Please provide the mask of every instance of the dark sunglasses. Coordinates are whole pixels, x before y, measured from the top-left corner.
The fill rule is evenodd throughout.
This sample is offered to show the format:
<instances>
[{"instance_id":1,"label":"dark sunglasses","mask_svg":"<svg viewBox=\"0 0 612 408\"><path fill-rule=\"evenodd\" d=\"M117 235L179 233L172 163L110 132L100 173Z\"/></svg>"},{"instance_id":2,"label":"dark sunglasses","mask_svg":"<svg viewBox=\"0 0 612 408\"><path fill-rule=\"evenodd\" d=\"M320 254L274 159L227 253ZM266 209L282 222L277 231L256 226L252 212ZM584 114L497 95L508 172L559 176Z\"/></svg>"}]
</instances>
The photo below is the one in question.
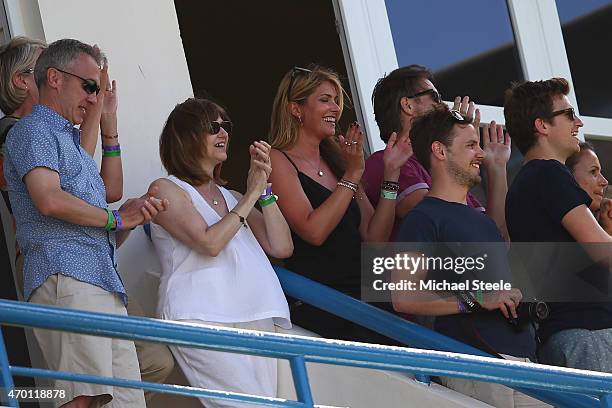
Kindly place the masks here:
<instances>
[{"instance_id":1,"label":"dark sunglasses","mask_svg":"<svg viewBox=\"0 0 612 408\"><path fill-rule=\"evenodd\" d=\"M232 130L232 122L228 121L224 121L220 122L212 121L214 122L211 122L209 127L209 131L211 135L215 135L219 133L222 127L225 130L228 135L231 134Z\"/></svg>"},{"instance_id":2,"label":"dark sunglasses","mask_svg":"<svg viewBox=\"0 0 612 408\"><path fill-rule=\"evenodd\" d=\"M423 91L407 96L407 98L415 98L421 96L428 95L426 94L431 94L433 101L438 104L442 102L442 98L440 93L437 90L433 89L428 89Z\"/></svg>"},{"instance_id":3,"label":"dark sunglasses","mask_svg":"<svg viewBox=\"0 0 612 408\"><path fill-rule=\"evenodd\" d=\"M291 93L294 83L295 79L298 74L308 74L312 73L312 70L304 68L298 67L293 67L289 84L287 90L287 97L290 102L291 100Z\"/></svg>"},{"instance_id":4,"label":"dark sunglasses","mask_svg":"<svg viewBox=\"0 0 612 408\"><path fill-rule=\"evenodd\" d=\"M573 107L571 107L566 109L555 111L554 111L547 117L550 118L561 115L565 115L572 121L576 120L576 116L575 111Z\"/></svg>"},{"instance_id":5,"label":"dark sunglasses","mask_svg":"<svg viewBox=\"0 0 612 408\"><path fill-rule=\"evenodd\" d=\"M87 94L91 94L95 92L96 95L98 95L100 91L100 89L97 83L92 79L86 79L80 76L73 73L62 70L58 68L52 67L55 69L60 72L73 76L81 80L82 82L82 86L85 91Z\"/></svg>"},{"instance_id":6,"label":"dark sunglasses","mask_svg":"<svg viewBox=\"0 0 612 408\"><path fill-rule=\"evenodd\" d=\"M459 111L455 110L449 110L450 114L454 121L459 124L471 124L473 121L463 116Z\"/></svg>"}]
</instances>

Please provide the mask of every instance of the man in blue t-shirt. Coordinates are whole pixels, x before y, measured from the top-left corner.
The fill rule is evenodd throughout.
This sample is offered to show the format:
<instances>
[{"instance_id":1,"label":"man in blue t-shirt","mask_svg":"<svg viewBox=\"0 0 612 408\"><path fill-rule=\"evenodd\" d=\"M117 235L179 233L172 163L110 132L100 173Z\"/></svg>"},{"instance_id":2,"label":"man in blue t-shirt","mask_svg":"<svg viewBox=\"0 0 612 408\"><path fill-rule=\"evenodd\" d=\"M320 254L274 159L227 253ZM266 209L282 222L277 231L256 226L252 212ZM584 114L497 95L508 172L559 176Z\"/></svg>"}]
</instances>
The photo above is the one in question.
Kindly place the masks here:
<instances>
[{"instance_id":1,"label":"man in blue t-shirt","mask_svg":"<svg viewBox=\"0 0 612 408\"><path fill-rule=\"evenodd\" d=\"M504 111L507 127L520 151L525 157L525 163L515 179L508 193L506 203L506 217L511 240L517 242L556 242L611 243L612 222L607 211L602 211L599 225L589 209L591 200L588 194L580 188L565 163L566 159L579 150L578 129L584 125L572 107L568 98L569 84L564 78L554 78L545 81L527 82L516 84L506 92ZM539 351L539 358L543 363L597 371L612 372L612 303L565 302L551 304L550 316L539 327L538 334L543 343ZM558 260L550 258L549 267L536 273L554 275L557 271Z\"/></svg>"},{"instance_id":2,"label":"man in blue t-shirt","mask_svg":"<svg viewBox=\"0 0 612 408\"><path fill-rule=\"evenodd\" d=\"M428 280L466 282L471 287L476 279L491 283L511 280L504 241L494 221L466 204L468 191L481 181L480 171L485 155L479 144L479 138L474 126L457 111L451 111L443 104L414 121L410 135L415 155L431 174L433 183L427 195L405 218L398 235L400 241L415 243L439 243L445 247L446 260L451 250L453 259L472 257L486 253L486 268L470 273L453 270L441 271L439 267L420 271L416 274ZM516 329L506 319L517 316L516 309L523 296L517 288L509 289L485 292L482 297L466 291L432 297L432 292L427 300L413 295L393 294L393 305L397 311L419 315L436 316L435 330L488 352L499 354L508 359L526 361L535 358L535 336L530 327ZM513 407L527 405L548 406L502 385L446 378L442 381L449 387L497 407ZM510 137L495 133L484 132L485 147L492 143L510 143ZM439 256L439 249L432 255ZM396 271L395 280L400 276Z\"/></svg>"}]
</instances>

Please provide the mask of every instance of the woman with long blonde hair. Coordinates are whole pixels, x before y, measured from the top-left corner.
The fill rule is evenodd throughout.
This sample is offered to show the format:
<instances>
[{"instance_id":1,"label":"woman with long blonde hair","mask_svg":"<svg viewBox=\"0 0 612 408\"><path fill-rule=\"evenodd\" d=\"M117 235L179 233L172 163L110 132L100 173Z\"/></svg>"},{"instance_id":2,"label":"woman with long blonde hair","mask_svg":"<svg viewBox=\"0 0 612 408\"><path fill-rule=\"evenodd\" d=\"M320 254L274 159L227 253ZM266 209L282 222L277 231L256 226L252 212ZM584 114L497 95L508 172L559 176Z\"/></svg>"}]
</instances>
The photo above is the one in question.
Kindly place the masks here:
<instances>
[{"instance_id":1,"label":"woman with long blonde hair","mask_svg":"<svg viewBox=\"0 0 612 408\"><path fill-rule=\"evenodd\" d=\"M360 250L362 241L388 241L395 215L395 203L400 166L412 155L409 141L392 136L385 152L385 180L381 188L381 199L376 209L372 207L360 183L364 168L363 133L359 124L354 122L343 136L336 137L337 124L344 108L344 91L338 75L331 70L317 66L306 69L297 67L286 73L281 82L274 101L271 123L270 140L273 149L270 154L273 170L270 180L279 198L278 204L291 229L295 248L292 256L286 260L287 268L356 298L360 298ZM292 320L297 324L327 337L376 342L390 342L381 336L308 305L295 302L292 308Z\"/></svg>"}]
</instances>

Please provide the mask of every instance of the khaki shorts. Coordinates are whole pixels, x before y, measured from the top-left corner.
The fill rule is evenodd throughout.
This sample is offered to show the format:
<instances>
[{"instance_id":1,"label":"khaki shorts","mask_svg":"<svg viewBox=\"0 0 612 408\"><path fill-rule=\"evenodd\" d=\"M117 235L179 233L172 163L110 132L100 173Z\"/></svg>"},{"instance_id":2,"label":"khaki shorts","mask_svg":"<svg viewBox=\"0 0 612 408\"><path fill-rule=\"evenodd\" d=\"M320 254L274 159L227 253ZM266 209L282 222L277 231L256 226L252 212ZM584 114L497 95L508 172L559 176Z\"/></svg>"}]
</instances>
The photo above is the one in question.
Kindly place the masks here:
<instances>
[{"instance_id":1,"label":"khaki shorts","mask_svg":"<svg viewBox=\"0 0 612 408\"><path fill-rule=\"evenodd\" d=\"M49 369L55 370L135 380L141 380L134 342L125 340L40 329L33 330ZM50 276L32 295L29 302L62 307L127 316L126 308L118 296L101 288L60 274ZM56 379L53 387L67 391L65 398L54 402L56 406L60 406L79 396L97 396L96 403L91 406L101 406L113 400L113 406L122 407L146 407L142 390L122 388L106 385L71 382Z\"/></svg>"},{"instance_id":2,"label":"khaki shorts","mask_svg":"<svg viewBox=\"0 0 612 408\"><path fill-rule=\"evenodd\" d=\"M498 383L482 382L458 378L444 377L440 377L441 383L447 387L463 394L484 402L498 408L553 408L551 406L513 389ZM501 354L505 359L513 361L532 362L527 358L522 358Z\"/></svg>"}]
</instances>

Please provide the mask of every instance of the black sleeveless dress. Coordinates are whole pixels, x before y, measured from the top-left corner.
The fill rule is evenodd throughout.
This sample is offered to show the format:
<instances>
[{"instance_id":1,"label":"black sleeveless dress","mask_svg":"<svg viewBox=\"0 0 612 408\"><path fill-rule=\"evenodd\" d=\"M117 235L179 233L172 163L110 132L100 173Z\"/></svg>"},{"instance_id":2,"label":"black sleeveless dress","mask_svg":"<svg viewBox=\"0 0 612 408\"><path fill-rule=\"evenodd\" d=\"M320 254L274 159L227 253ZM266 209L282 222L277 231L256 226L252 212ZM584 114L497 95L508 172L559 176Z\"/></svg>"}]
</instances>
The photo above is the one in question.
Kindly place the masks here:
<instances>
[{"instance_id":1,"label":"black sleeveless dress","mask_svg":"<svg viewBox=\"0 0 612 408\"><path fill-rule=\"evenodd\" d=\"M294 248L293 256L285 260L285 268L358 299L360 298L360 262L361 240L359 228L361 219L359 207L355 200L352 200L343 217L322 245L316 246L305 241L292 230ZM328 338L384 344L399 344L386 337L304 303L290 299L291 317L293 323ZM295 169L302 188L314 210L318 208L333 192L300 171L290 158L283 152ZM388 304L383 307L388 310Z\"/></svg>"}]
</instances>

